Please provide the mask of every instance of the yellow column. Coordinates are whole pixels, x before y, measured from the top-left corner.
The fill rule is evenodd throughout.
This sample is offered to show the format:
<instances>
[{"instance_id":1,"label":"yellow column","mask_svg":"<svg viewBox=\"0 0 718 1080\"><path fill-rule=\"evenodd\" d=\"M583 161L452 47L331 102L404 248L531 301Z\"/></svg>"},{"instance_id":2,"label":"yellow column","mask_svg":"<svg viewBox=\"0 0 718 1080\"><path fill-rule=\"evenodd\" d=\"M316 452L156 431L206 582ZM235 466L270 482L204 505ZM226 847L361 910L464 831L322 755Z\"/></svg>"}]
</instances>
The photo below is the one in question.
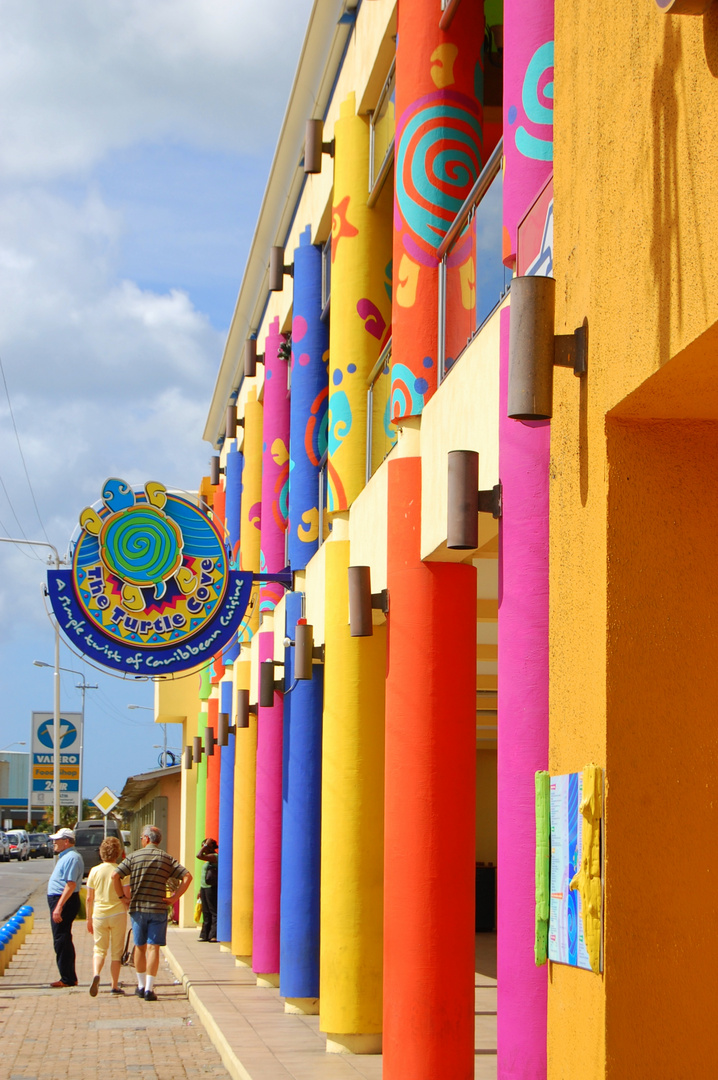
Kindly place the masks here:
<instances>
[{"instance_id":1,"label":"yellow column","mask_svg":"<svg viewBox=\"0 0 718 1080\"><path fill-rule=\"evenodd\" d=\"M327 1050L337 1052L375 1053L381 1050L382 1011L383 836L384 774L384 701L386 638L385 627L375 627L373 638L351 638L348 623L348 583L349 547L346 518L342 515L335 520L333 536L326 544L325 653L321 881L320 1028L327 1033Z\"/></svg>"},{"instance_id":2,"label":"yellow column","mask_svg":"<svg viewBox=\"0 0 718 1080\"><path fill-rule=\"evenodd\" d=\"M250 390L244 413L244 440L243 444L244 462L241 508L240 549L240 569L259 572L261 539L260 527L262 476L263 406L256 398L256 390ZM239 636L241 642L250 642L259 625L259 586L254 589Z\"/></svg>"},{"instance_id":3,"label":"yellow column","mask_svg":"<svg viewBox=\"0 0 718 1080\"><path fill-rule=\"evenodd\" d=\"M257 729L257 714L249 713L249 728L237 728L235 749L232 917L232 931L231 950L237 960L251 967L253 921L254 829ZM250 688L251 662L241 656L234 665L235 702L237 690ZM237 723L236 714L231 722Z\"/></svg>"}]
</instances>

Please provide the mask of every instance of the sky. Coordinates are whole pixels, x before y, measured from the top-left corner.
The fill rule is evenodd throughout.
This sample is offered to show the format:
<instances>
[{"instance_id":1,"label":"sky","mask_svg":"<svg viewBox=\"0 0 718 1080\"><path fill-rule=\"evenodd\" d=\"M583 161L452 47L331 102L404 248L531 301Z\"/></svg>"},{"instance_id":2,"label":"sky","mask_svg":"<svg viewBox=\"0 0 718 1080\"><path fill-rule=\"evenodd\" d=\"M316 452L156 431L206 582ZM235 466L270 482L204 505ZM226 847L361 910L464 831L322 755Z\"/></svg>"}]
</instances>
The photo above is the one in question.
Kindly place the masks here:
<instances>
[{"instance_id":1,"label":"sky","mask_svg":"<svg viewBox=\"0 0 718 1080\"><path fill-rule=\"evenodd\" d=\"M189 491L207 471L211 448L201 440L204 423L311 6L308 0L0 0L0 360L0 535L51 542L64 554L82 508L100 499L103 480L114 475L138 486L151 479ZM42 597L47 552L0 543L0 748L29 739L31 712L52 710L53 671L33 666L33 660L53 663L54 634ZM163 732L151 722L152 684L122 681L87 664L62 644L60 666L78 670L95 689L86 691L84 796L93 797L105 784L119 793L127 777L156 767ZM80 711L79 676L62 673L61 710ZM179 746L181 728L168 727L168 745Z\"/></svg>"}]
</instances>

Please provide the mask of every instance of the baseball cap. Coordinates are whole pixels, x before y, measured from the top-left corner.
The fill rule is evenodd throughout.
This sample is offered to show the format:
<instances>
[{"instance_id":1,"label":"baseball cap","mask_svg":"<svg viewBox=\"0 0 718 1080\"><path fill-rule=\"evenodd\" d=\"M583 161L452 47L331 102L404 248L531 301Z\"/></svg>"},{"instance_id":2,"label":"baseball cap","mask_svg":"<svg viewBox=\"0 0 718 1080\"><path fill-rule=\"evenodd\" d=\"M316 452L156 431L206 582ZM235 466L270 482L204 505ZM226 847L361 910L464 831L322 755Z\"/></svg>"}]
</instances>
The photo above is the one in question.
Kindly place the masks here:
<instances>
[{"instance_id":1,"label":"baseball cap","mask_svg":"<svg viewBox=\"0 0 718 1080\"><path fill-rule=\"evenodd\" d=\"M60 828L57 833L51 835L50 838L52 840L63 839L67 839L74 840L74 834L73 830L66 828Z\"/></svg>"}]
</instances>

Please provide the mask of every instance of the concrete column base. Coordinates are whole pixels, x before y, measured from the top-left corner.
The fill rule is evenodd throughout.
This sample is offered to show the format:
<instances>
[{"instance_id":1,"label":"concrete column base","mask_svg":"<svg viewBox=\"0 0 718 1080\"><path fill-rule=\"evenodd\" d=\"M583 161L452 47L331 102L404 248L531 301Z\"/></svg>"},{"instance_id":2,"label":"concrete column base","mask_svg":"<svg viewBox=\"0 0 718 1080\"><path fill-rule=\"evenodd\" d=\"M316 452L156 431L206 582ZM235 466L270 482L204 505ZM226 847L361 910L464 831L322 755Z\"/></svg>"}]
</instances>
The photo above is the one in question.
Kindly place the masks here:
<instances>
[{"instance_id":1,"label":"concrete column base","mask_svg":"<svg viewBox=\"0 0 718 1080\"><path fill-rule=\"evenodd\" d=\"M252 968L252 955L235 955L235 966L241 967Z\"/></svg>"},{"instance_id":2,"label":"concrete column base","mask_svg":"<svg viewBox=\"0 0 718 1080\"><path fill-rule=\"evenodd\" d=\"M319 999L306 997L294 998L285 998L284 1012L291 1014L316 1015L319 1013Z\"/></svg>"},{"instance_id":3,"label":"concrete column base","mask_svg":"<svg viewBox=\"0 0 718 1080\"><path fill-rule=\"evenodd\" d=\"M227 953L231 952L231 946L227 944L220 944L220 952L224 952Z\"/></svg>"},{"instance_id":4,"label":"concrete column base","mask_svg":"<svg viewBox=\"0 0 718 1080\"><path fill-rule=\"evenodd\" d=\"M350 1054L382 1054L382 1033L366 1034L351 1034L327 1033L327 1040L326 1049L327 1053Z\"/></svg>"},{"instance_id":5,"label":"concrete column base","mask_svg":"<svg viewBox=\"0 0 718 1080\"><path fill-rule=\"evenodd\" d=\"M279 973L262 973L260 974L256 974L257 985L265 988L279 988Z\"/></svg>"}]
</instances>

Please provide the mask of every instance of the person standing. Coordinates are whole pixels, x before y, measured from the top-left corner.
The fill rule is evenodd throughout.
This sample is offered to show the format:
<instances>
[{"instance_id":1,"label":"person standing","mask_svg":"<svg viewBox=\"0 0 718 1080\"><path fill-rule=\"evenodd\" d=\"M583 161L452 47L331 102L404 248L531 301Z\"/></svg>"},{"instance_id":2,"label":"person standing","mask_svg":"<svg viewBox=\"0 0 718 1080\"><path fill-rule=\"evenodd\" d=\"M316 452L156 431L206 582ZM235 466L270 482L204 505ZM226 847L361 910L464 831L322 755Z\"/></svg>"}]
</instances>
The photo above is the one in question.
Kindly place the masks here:
<instances>
[{"instance_id":1,"label":"person standing","mask_svg":"<svg viewBox=\"0 0 718 1080\"><path fill-rule=\"evenodd\" d=\"M122 878L130 876L130 896L129 909L135 946L134 961L138 984L135 994L149 1001L157 1001L154 984L159 964L159 949L166 944L166 930L169 907L189 888L193 875L170 855L159 847L162 839L161 830L155 826L146 826L141 833L141 848L124 857L112 874L113 886L119 899L124 895ZM167 882L179 879L179 886L172 896L167 897Z\"/></svg>"},{"instance_id":2,"label":"person standing","mask_svg":"<svg viewBox=\"0 0 718 1080\"><path fill-rule=\"evenodd\" d=\"M212 838L206 838L197 854L197 859L203 862L202 872L200 884L200 897L202 908L202 928L198 940L213 942L217 940L217 882L218 846L216 841Z\"/></svg>"},{"instance_id":3,"label":"person standing","mask_svg":"<svg viewBox=\"0 0 718 1080\"><path fill-rule=\"evenodd\" d=\"M124 994L118 983L120 973L126 923L126 911L129 904L129 896L118 897L113 887L112 877L123 850L117 837L107 837L100 845L99 853L102 863L91 870L87 880L87 931L94 936L93 965L93 977L89 992L93 998L97 995L101 973L108 950L110 954L111 994Z\"/></svg>"},{"instance_id":4,"label":"person standing","mask_svg":"<svg viewBox=\"0 0 718 1080\"><path fill-rule=\"evenodd\" d=\"M51 836L54 851L58 858L48 882L47 893L56 959L60 978L50 984L54 989L76 986L78 982L75 965L75 951L72 935L72 924L78 913L80 905L80 889L84 872L84 864L81 854L74 849L75 839L74 832L66 827Z\"/></svg>"}]
</instances>

